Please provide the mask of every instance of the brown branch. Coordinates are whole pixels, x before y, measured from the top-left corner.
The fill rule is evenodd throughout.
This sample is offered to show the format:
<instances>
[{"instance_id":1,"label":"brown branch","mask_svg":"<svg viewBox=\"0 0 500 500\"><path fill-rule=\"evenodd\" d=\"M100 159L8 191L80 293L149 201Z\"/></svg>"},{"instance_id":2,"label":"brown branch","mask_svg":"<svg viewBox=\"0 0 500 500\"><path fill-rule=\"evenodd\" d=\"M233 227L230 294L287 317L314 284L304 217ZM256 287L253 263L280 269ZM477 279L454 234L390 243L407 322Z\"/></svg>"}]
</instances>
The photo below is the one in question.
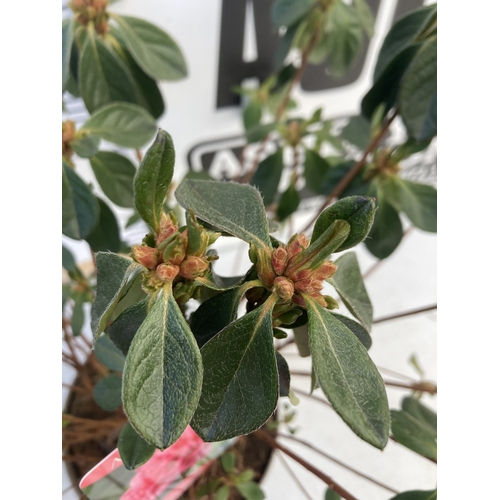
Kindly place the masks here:
<instances>
[{"instance_id":1,"label":"brown branch","mask_svg":"<svg viewBox=\"0 0 500 500\"><path fill-rule=\"evenodd\" d=\"M395 110L390 118L388 118L384 126L376 136L371 141L364 152L362 158L346 173L327 198L314 217L302 231L305 232L313 223L325 208L329 206L333 199L339 197L349 185L358 173L362 170L369 155L375 148L386 133L397 115L397 110Z\"/></svg>"},{"instance_id":2,"label":"brown branch","mask_svg":"<svg viewBox=\"0 0 500 500\"><path fill-rule=\"evenodd\" d=\"M421 313L437 309L437 303L432 305L417 309L391 315L380 318L373 320L373 324L387 321Z\"/></svg>"},{"instance_id":3,"label":"brown branch","mask_svg":"<svg viewBox=\"0 0 500 500\"><path fill-rule=\"evenodd\" d=\"M355 469L318 448L310 443L295 436L286 434L278 433L278 437L286 438L297 442L309 448L340 466L346 469L359 476L364 478L385 489L394 493L398 493L398 491L386 485Z\"/></svg>"},{"instance_id":4,"label":"brown branch","mask_svg":"<svg viewBox=\"0 0 500 500\"><path fill-rule=\"evenodd\" d=\"M302 492L307 498L309 500L313 500L311 496L308 493L306 489L300 481L297 476L289 465L284 458L282 453L280 451L277 455L280 460L285 468L296 484Z\"/></svg>"},{"instance_id":5,"label":"brown branch","mask_svg":"<svg viewBox=\"0 0 500 500\"><path fill-rule=\"evenodd\" d=\"M395 387L410 389L414 391L421 392L426 392L432 395L437 394L437 386L433 382L427 381L422 381L410 384L406 384L401 382L390 381L384 380L385 385Z\"/></svg>"},{"instance_id":6,"label":"brown branch","mask_svg":"<svg viewBox=\"0 0 500 500\"><path fill-rule=\"evenodd\" d=\"M330 477L302 458L289 449L282 445L266 433L261 430L256 430L254 435L272 447L281 451L287 455L319 478L321 480L331 489L335 491L346 500L358 500L354 496L347 491Z\"/></svg>"}]
</instances>

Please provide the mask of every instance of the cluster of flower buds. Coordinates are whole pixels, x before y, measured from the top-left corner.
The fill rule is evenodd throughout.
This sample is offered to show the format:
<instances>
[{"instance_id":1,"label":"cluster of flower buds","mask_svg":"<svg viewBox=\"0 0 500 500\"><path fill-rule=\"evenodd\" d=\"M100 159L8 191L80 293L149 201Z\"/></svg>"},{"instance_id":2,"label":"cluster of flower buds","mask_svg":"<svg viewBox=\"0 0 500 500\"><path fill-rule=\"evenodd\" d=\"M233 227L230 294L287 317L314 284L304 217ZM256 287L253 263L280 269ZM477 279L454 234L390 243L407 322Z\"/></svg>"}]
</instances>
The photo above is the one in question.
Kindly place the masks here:
<instances>
[{"instance_id":1,"label":"cluster of flower buds","mask_svg":"<svg viewBox=\"0 0 500 500\"><path fill-rule=\"evenodd\" d=\"M62 123L62 155L65 159L70 160L73 152L70 142L75 139L76 130L75 128L75 124L72 120L68 120Z\"/></svg>"},{"instance_id":2,"label":"cluster of flower buds","mask_svg":"<svg viewBox=\"0 0 500 500\"><path fill-rule=\"evenodd\" d=\"M87 26L91 22L93 23L97 32L102 35L108 31L108 18L109 16L106 10L108 4L108 0L72 0L68 5L74 11L78 23L83 26Z\"/></svg>"},{"instance_id":3,"label":"cluster of flower buds","mask_svg":"<svg viewBox=\"0 0 500 500\"><path fill-rule=\"evenodd\" d=\"M300 313L295 306L306 307L306 303L303 297L305 293L323 307L331 309L337 308L338 304L332 297L321 294L324 280L333 276L336 270L336 265L331 261L327 260L318 264L312 259L303 257L307 254L301 253L309 247L309 241L304 234L296 234L289 241L286 246L279 245L270 252L264 249L251 246L250 253L250 258L255 264L259 279L268 290L276 294L279 298L275 310L275 318L278 313L283 323L293 322Z\"/></svg>"},{"instance_id":4,"label":"cluster of flower buds","mask_svg":"<svg viewBox=\"0 0 500 500\"><path fill-rule=\"evenodd\" d=\"M143 274L143 287L146 292L153 293L160 289L166 284L172 284L174 295L179 303L185 303L190 299L198 288L192 281L204 276L209 272L210 262L219 257L206 255L207 247L217 240L220 234L205 230L196 220L193 213L187 213L187 226L180 231L174 213L168 215L163 213L159 231L156 236L148 235L144 238L142 245L136 245L132 247L133 258L149 270Z\"/></svg>"}]
</instances>

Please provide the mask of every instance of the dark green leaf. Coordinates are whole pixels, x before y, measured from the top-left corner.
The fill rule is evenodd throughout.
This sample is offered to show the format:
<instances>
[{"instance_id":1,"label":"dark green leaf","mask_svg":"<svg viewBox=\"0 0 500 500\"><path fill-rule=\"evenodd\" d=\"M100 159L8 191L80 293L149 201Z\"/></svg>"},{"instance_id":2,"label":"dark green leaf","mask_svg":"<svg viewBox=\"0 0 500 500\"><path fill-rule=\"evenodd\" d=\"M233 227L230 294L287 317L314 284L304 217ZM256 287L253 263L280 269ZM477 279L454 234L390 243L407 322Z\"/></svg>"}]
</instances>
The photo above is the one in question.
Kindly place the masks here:
<instances>
[{"instance_id":1,"label":"dark green leaf","mask_svg":"<svg viewBox=\"0 0 500 500\"><path fill-rule=\"evenodd\" d=\"M245 129L247 130L255 126L258 126L260 122L262 114L262 110L261 105L257 102L251 102L245 109L243 113L243 121Z\"/></svg>"},{"instance_id":2,"label":"dark green leaf","mask_svg":"<svg viewBox=\"0 0 500 500\"><path fill-rule=\"evenodd\" d=\"M363 115L359 115L350 119L349 123L344 128L341 134L342 138L364 151L368 145L370 141L371 130L370 123Z\"/></svg>"},{"instance_id":3,"label":"dark green leaf","mask_svg":"<svg viewBox=\"0 0 500 500\"><path fill-rule=\"evenodd\" d=\"M171 136L166 132L160 129L154 143L148 150L138 170L134 181L135 201L135 206L144 221L157 233L160 228L160 222L166 195L172 179L175 159L175 152Z\"/></svg>"},{"instance_id":4,"label":"dark green leaf","mask_svg":"<svg viewBox=\"0 0 500 500\"><path fill-rule=\"evenodd\" d=\"M79 79L81 93L87 109L91 113L110 103L117 102L123 102L136 103L134 82L129 70L117 54L102 41L94 30L89 30L80 58Z\"/></svg>"},{"instance_id":5,"label":"dark green leaf","mask_svg":"<svg viewBox=\"0 0 500 500\"><path fill-rule=\"evenodd\" d=\"M154 453L156 448L152 445L146 442L134 429L128 421L122 430L118 439L118 448L122 462L126 469L133 470L148 461Z\"/></svg>"},{"instance_id":6,"label":"dark green leaf","mask_svg":"<svg viewBox=\"0 0 500 500\"><path fill-rule=\"evenodd\" d=\"M420 490L413 490L411 491L403 492L391 498L390 500L437 500L437 490L426 491Z\"/></svg>"},{"instance_id":7,"label":"dark green leaf","mask_svg":"<svg viewBox=\"0 0 500 500\"><path fill-rule=\"evenodd\" d=\"M103 335L95 342L94 351L96 358L108 368L115 371L122 372L125 361L125 357L121 351L115 346L108 335Z\"/></svg>"},{"instance_id":8,"label":"dark green leaf","mask_svg":"<svg viewBox=\"0 0 500 500\"><path fill-rule=\"evenodd\" d=\"M323 211L318 218L314 227L311 239L311 244L315 241L337 220L344 220L348 222L350 227L350 231L348 237L336 251L339 252L354 247L366 238L373 224L376 209L374 199L361 196L350 196L342 199Z\"/></svg>"},{"instance_id":9,"label":"dark green leaf","mask_svg":"<svg viewBox=\"0 0 500 500\"><path fill-rule=\"evenodd\" d=\"M276 360L277 364L279 379L279 396L284 397L288 396L290 391L290 382L291 378L289 368L286 359L277 351L275 351Z\"/></svg>"},{"instance_id":10,"label":"dark green leaf","mask_svg":"<svg viewBox=\"0 0 500 500\"><path fill-rule=\"evenodd\" d=\"M62 267L68 271L69 272L77 272L78 270L74 257L70 250L68 249L63 245L62 246Z\"/></svg>"},{"instance_id":11,"label":"dark green leaf","mask_svg":"<svg viewBox=\"0 0 500 500\"><path fill-rule=\"evenodd\" d=\"M83 158L89 158L95 155L99 150L100 138L95 136L89 135L84 135L70 142L71 147L77 155Z\"/></svg>"},{"instance_id":12,"label":"dark green leaf","mask_svg":"<svg viewBox=\"0 0 500 500\"><path fill-rule=\"evenodd\" d=\"M325 491L324 500L341 500L341 499L340 495L333 490L329 488Z\"/></svg>"},{"instance_id":13,"label":"dark green leaf","mask_svg":"<svg viewBox=\"0 0 500 500\"><path fill-rule=\"evenodd\" d=\"M330 313L305 295L308 310L310 345L313 364L317 379L328 400L335 410L357 435L380 450L384 448L388 439L390 423L390 418L386 392L383 380L364 347L350 330Z\"/></svg>"},{"instance_id":14,"label":"dark green leaf","mask_svg":"<svg viewBox=\"0 0 500 500\"><path fill-rule=\"evenodd\" d=\"M85 317L83 307L84 302L84 298L80 295L74 298L74 302L71 319L71 323L72 335L76 336L80 335L82 328L84 324Z\"/></svg>"},{"instance_id":15,"label":"dark green leaf","mask_svg":"<svg viewBox=\"0 0 500 500\"><path fill-rule=\"evenodd\" d=\"M204 374L202 394L191 424L196 433L206 441L218 441L249 433L262 426L268 419L276 408L279 388L278 375L272 332L272 308L266 303L232 323L209 341L201 350L204 367L217 367L217 369L206 369Z\"/></svg>"},{"instance_id":16,"label":"dark green leaf","mask_svg":"<svg viewBox=\"0 0 500 500\"><path fill-rule=\"evenodd\" d=\"M252 186L226 182L207 181L190 179L184 179L174 194L179 202L185 209L193 209L199 218L249 243L253 243L258 247L271 247L267 220L262 199L258 191Z\"/></svg>"},{"instance_id":17,"label":"dark green leaf","mask_svg":"<svg viewBox=\"0 0 500 500\"><path fill-rule=\"evenodd\" d=\"M177 80L185 78L188 73L186 63L183 54L175 41L166 33L156 26L148 22L138 18L113 14L113 18L118 24L119 28L122 32L124 41L138 65L151 77L158 80Z\"/></svg>"},{"instance_id":18,"label":"dark green leaf","mask_svg":"<svg viewBox=\"0 0 500 500\"><path fill-rule=\"evenodd\" d=\"M292 46L293 41L298 28L301 22L301 19L287 29L285 34L280 38L279 42L278 47L275 54L275 68L280 68L283 64Z\"/></svg>"},{"instance_id":19,"label":"dark green leaf","mask_svg":"<svg viewBox=\"0 0 500 500\"><path fill-rule=\"evenodd\" d=\"M328 35L331 48L329 59L329 67L331 72L334 77L339 78L343 76L352 66L356 60L360 52L362 41L362 27L358 16L353 7L340 1L336 2L332 10L332 32Z\"/></svg>"},{"instance_id":20,"label":"dark green leaf","mask_svg":"<svg viewBox=\"0 0 500 500\"><path fill-rule=\"evenodd\" d=\"M143 300L125 309L107 329L110 338L118 349L126 356L132 341L137 331L144 321L147 315L147 300Z\"/></svg>"},{"instance_id":21,"label":"dark green leaf","mask_svg":"<svg viewBox=\"0 0 500 500\"><path fill-rule=\"evenodd\" d=\"M243 497L248 500L262 500L265 498L265 494L261 489L258 484L252 481L247 482L236 484L236 487Z\"/></svg>"},{"instance_id":22,"label":"dark green leaf","mask_svg":"<svg viewBox=\"0 0 500 500\"><path fill-rule=\"evenodd\" d=\"M121 207L134 208L134 203L133 180L137 170L129 159L113 152L102 151L89 159L95 176L100 186L104 193L112 202Z\"/></svg>"},{"instance_id":23,"label":"dark green leaf","mask_svg":"<svg viewBox=\"0 0 500 500\"><path fill-rule=\"evenodd\" d=\"M309 346L309 332L307 323L299 326L294 326L293 330L294 332L294 340L299 352L300 357L307 357L311 354Z\"/></svg>"},{"instance_id":24,"label":"dark green leaf","mask_svg":"<svg viewBox=\"0 0 500 500\"><path fill-rule=\"evenodd\" d=\"M401 241L403 236L403 230L401 220L397 211L385 198L378 189L377 203L378 201L378 209L375 215L375 219L373 225L369 234L365 241L366 247L373 255L379 259L384 259L391 255L397 247Z\"/></svg>"},{"instance_id":25,"label":"dark green leaf","mask_svg":"<svg viewBox=\"0 0 500 500\"><path fill-rule=\"evenodd\" d=\"M352 168L357 162L350 160L348 161L343 161L334 165L328 172L323 180L321 195L329 195L334 190L343 178ZM360 171L354 178L340 196L343 197L357 195L366 195L369 185L363 181L363 171ZM331 157L326 159L331 161Z\"/></svg>"},{"instance_id":26,"label":"dark green leaf","mask_svg":"<svg viewBox=\"0 0 500 500\"><path fill-rule=\"evenodd\" d=\"M99 205L99 218L96 224L85 239L89 244L93 252L103 252L108 251L115 252L119 252L121 248L120 230L115 215L106 203L102 199L97 198Z\"/></svg>"},{"instance_id":27,"label":"dark green leaf","mask_svg":"<svg viewBox=\"0 0 500 500\"><path fill-rule=\"evenodd\" d=\"M404 123L410 135L418 141L423 141L433 138L437 133L437 36L434 36L422 45L402 79L399 97L399 109Z\"/></svg>"},{"instance_id":28,"label":"dark green leaf","mask_svg":"<svg viewBox=\"0 0 500 500\"><path fill-rule=\"evenodd\" d=\"M67 236L74 239L80 239L85 238L96 224L99 216L99 205L97 200L85 183L72 168L68 166L63 162L63 181L62 219L63 225L62 232Z\"/></svg>"},{"instance_id":29,"label":"dark green leaf","mask_svg":"<svg viewBox=\"0 0 500 500\"><path fill-rule=\"evenodd\" d=\"M121 404L122 380L120 376L116 374L111 374L98 381L93 390L93 397L96 403L103 409L111 412L119 408Z\"/></svg>"},{"instance_id":30,"label":"dark green leaf","mask_svg":"<svg viewBox=\"0 0 500 500\"><path fill-rule=\"evenodd\" d=\"M258 142L262 140L272 131L276 128L276 123L267 123L269 124L257 125L252 127L246 130L246 136L247 142L251 143Z\"/></svg>"},{"instance_id":31,"label":"dark green leaf","mask_svg":"<svg viewBox=\"0 0 500 500\"><path fill-rule=\"evenodd\" d=\"M358 16L360 23L365 31L368 37L372 37L374 33L374 18L371 9L366 0L354 0L353 4Z\"/></svg>"},{"instance_id":32,"label":"dark green leaf","mask_svg":"<svg viewBox=\"0 0 500 500\"><path fill-rule=\"evenodd\" d=\"M70 73L70 65L71 49L73 41L73 20L68 18L62 22L62 93L66 90L67 83L69 79Z\"/></svg>"},{"instance_id":33,"label":"dark green leaf","mask_svg":"<svg viewBox=\"0 0 500 500\"><path fill-rule=\"evenodd\" d=\"M255 173L249 183L257 188L260 192L265 206L269 205L274 201L283 170L283 148L279 148L277 151L266 158L260 163Z\"/></svg>"},{"instance_id":34,"label":"dark green leaf","mask_svg":"<svg viewBox=\"0 0 500 500\"><path fill-rule=\"evenodd\" d=\"M397 186L399 193L399 198L402 210L404 211L414 226L425 231L433 232L437 232L437 191L433 186L417 183L397 178Z\"/></svg>"},{"instance_id":35,"label":"dark green leaf","mask_svg":"<svg viewBox=\"0 0 500 500\"><path fill-rule=\"evenodd\" d=\"M385 38L379 54L375 69L374 77L374 81L378 80L391 62L403 51L418 39L418 38L435 19L437 7L435 3L414 11L401 18L394 24Z\"/></svg>"},{"instance_id":36,"label":"dark green leaf","mask_svg":"<svg viewBox=\"0 0 500 500\"><path fill-rule=\"evenodd\" d=\"M437 414L432 410L418 400L414 397L409 396L404 398L402 405L402 410L408 413L418 420L423 424L429 426L431 432L437 435Z\"/></svg>"},{"instance_id":37,"label":"dark green leaf","mask_svg":"<svg viewBox=\"0 0 500 500\"><path fill-rule=\"evenodd\" d=\"M230 452L231 453L226 453L220 457L221 464L225 472L227 473L231 472L234 468L236 464L236 456L234 453Z\"/></svg>"},{"instance_id":38,"label":"dark green leaf","mask_svg":"<svg viewBox=\"0 0 500 500\"><path fill-rule=\"evenodd\" d=\"M92 308L91 321L91 326L94 337L94 342L104 330L119 300L123 295L128 281L133 271L139 267L134 261L116 254L105 252L99 252L96 256L96 266L97 274L96 297Z\"/></svg>"},{"instance_id":39,"label":"dark green leaf","mask_svg":"<svg viewBox=\"0 0 500 500\"><path fill-rule=\"evenodd\" d=\"M124 410L134 428L145 440L161 449L165 449L178 439L189 423L197 405L200 396L203 370L200 353L193 336L170 290L165 289L153 306L133 339L127 356L124 370L123 395Z\"/></svg>"},{"instance_id":40,"label":"dark green leaf","mask_svg":"<svg viewBox=\"0 0 500 500\"><path fill-rule=\"evenodd\" d=\"M322 183L326 174L330 169L330 165L326 160L313 150L306 149L304 164L304 175L307 187L314 192L319 194L322 190Z\"/></svg>"},{"instance_id":41,"label":"dark green leaf","mask_svg":"<svg viewBox=\"0 0 500 500\"><path fill-rule=\"evenodd\" d=\"M86 131L108 141L124 147L135 148L139 148L143 146L152 139L157 130L156 124L152 116L142 108L136 105L127 103L114 103L106 106L93 113L83 126L81 131Z\"/></svg>"},{"instance_id":42,"label":"dark green leaf","mask_svg":"<svg viewBox=\"0 0 500 500\"><path fill-rule=\"evenodd\" d=\"M327 280L338 292L346 306L356 319L358 319L365 328L370 331L373 319L373 309L364 284L356 253L352 252L348 252L337 259L335 262L337 269L333 277Z\"/></svg>"},{"instance_id":43,"label":"dark green leaf","mask_svg":"<svg viewBox=\"0 0 500 500\"><path fill-rule=\"evenodd\" d=\"M79 51L77 45L75 41L72 42L71 49L69 65L69 74L66 86L66 90L75 97L81 97L78 80L79 56Z\"/></svg>"},{"instance_id":44,"label":"dark green leaf","mask_svg":"<svg viewBox=\"0 0 500 500\"><path fill-rule=\"evenodd\" d=\"M126 284L118 301L110 317L110 323L115 321L121 313L133 305L143 300L149 296L142 288L144 268L140 266L138 266Z\"/></svg>"},{"instance_id":45,"label":"dark green leaf","mask_svg":"<svg viewBox=\"0 0 500 500\"><path fill-rule=\"evenodd\" d=\"M361 325L357 322L347 317L337 313L332 313L335 317L345 325L358 339L364 346L368 351L372 344L372 339L368 331Z\"/></svg>"},{"instance_id":46,"label":"dark green leaf","mask_svg":"<svg viewBox=\"0 0 500 500\"><path fill-rule=\"evenodd\" d=\"M392 433L396 441L413 451L423 456L436 460L437 458L437 451L436 434L434 430L424 423L405 411L401 411L391 410L391 427Z\"/></svg>"},{"instance_id":47,"label":"dark green leaf","mask_svg":"<svg viewBox=\"0 0 500 500\"><path fill-rule=\"evenodd\" d=\"M279 204L276 213L279 220L281 221L285 220L288 216L292 215L298 208L300 204L301 199L299 194L296 189L294 184L292 183L283 193L280 198Z\"/></svg>"},{"instance_id":48,"label":"dark green leaf","mask_svg":"<svg viewBox=\"0 0 500 500\"><path fill-rule=\"evenodd\" d=\"M305 16L306 13L310 10L313 5L313 0L277 0L273 5L271 14L272 22L275 28L278 28L282 26L289 27Z\"/></svg>"}]
</instances>

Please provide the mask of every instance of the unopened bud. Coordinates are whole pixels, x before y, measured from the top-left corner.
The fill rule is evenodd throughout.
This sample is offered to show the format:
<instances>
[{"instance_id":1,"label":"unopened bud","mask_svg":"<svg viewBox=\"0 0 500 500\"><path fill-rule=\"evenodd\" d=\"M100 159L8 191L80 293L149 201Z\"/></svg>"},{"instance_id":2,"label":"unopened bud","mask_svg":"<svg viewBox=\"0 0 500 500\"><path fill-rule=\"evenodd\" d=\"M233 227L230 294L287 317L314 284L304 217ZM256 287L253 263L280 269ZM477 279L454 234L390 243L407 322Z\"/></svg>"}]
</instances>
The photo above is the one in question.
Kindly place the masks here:
<instances>
[{"instance_id":1,"label":"unopened bud","mask_svg":"<svg viewBox=\"0 0 500 500\"><path fill-rule=\"evenodd\" d=\"M294 323L303 313L302 312L299 308L294 308L280 315L276 318L275 319L276 322L280 324L290 325Z\"/></svg>"},{"instance_id":2,"label":"unopened bud","mask_svg":"<svg viewBox=\"0 0 500 500\"><path fill-rule=\"evenodd\" d=\"M288 337L288 334L282 330L275 328L273 328L273 334L274 338L279 339L284 339Z\"/></svg>"},{"instance_id":3,"label":"unopened bud","mask_svg":"<svg viewBox=\"0 0 500 500\"><path fill-rule=\"evenodd\" d=\"M292 297L294 293L294 285L292 281L282 276L280 276L274 279L274 285L273 289L278 295L282 300L289 301Z\"/></svg>"},{"instance_id":4,"label":"unopened bud","mask_svg":"<svg viewBox=\"0 0 500 500\"><path fill-rule=\"evenodd\" d=\"M309 246L309 242L305 234L301 233L302 234L295 234L289 241L287 245L288 254L291 257L301 252Z\"/></svg>"},{"instance_id":5,"label":"unopened bud","mask_svg":"<svg viewBox=\"0 0 500 500\"><path fill-rule=\"evenodd\" d=\"M326 306L327 309L331 310L339 308L339 305L337 301L332 297L327 295L323 295L323 297L325 300L327 305Z\"/></svg>"},{"instance_id":6,"label":"unopened bud","mask_svg":"<svg viewBox=\"0 0 500 500\"><path fill-rule=\"evenodd\" d=\"M327 302L325 299L325 297L318 292L315 292L307 294L314 300L314 301L322 307L327 307Z\"/></svg>"},{"instance_id":7,"label":"unopened bud","mask_svg":"<svg viewBox=\"0 0 500 500\"><path fill-rule=\"evenodd\" d=\"M333 276L337 269L337 266L331 261L326 261L316 270L313 273L312 277L315 279L320 280L324 280L329 278Z\"/></svg>"},{"instance_id":8,"label":"unopened bud","mask_svg":"<svg viewBox=\"0 0 500 500\"><path fill-rule=\"evenodd\" d=\"M294 294L292 298L292 301L296 304L303 308L306 308L306 303L304 299L301 295L295 294Z\"/></svg>"},{"instance_id":9,"label":"unopened bud","mask_svg":"<svg viewBox=\"0 0 500 500\"><path fill-rule=\"evenodd\" d=\"M273 268L271 261L270 254L263 248L259 248L257 251L257 258L256 267L259 279L268 287L271 288L273 285L276 275Z\"/></svg>"},{"instance_id":10,"label":"unopened bud","mask_svg":"<svg viewBox=\"0 0 500 500\"><path fill-rule=\"evenodd\" d=\"M276 273L280 276L284 274L289 258L288 252L280 245L279 247L274 249L272 253L272 259L271 257L273 267Z\"/></svg>"},{"instance_id":11,"label":"unopened bud","mask_svg":"<svg viewBox=\"0 0 500 500\"><path fill-rule=\"evenodd\" d=\"M179 268L177 265L165 264L161 264L157 267L156 272L158 278L165 282L172 282L179 273Z\"/></svg>"},{"instance_id":12,"label":"unopened bud","mask_svg":"<svg viewBox=\"0 0 500 500\"><path fill-rule=\"evenodd\" d=\"M180 270L179 274L183 277L189 280L193 280L201 275L208 269L209 265L203 258L195 256L190 256L180 263Z\"/></svg>"},{"instance_id":13,"label":"unopened bud","mask_svg":"<svg viewBox=\"0 0 500 500\"><path fill-rule=\"evenodd\" d=\"M167 215L164 213L162 213L160 224L160 228L156 240L157 246L168 238L176 232L177 232L178 228L176 221L172 219L172 214Z\"/></svg>"},{"instance_id":14,"label":"unopened bud","mask_svg":"<svg viewBox=\"0 0 500 500\"><path fill-rule=\"evenodd\" d=\"M292 280L292 281L296 282L308 279L312 277L313 273L313 271L309 269L301 269L297 271L290 271L285 272L285 276Z\"/></svg>"},{"instance_id":15,"label":"unopened bud","mask_svg":"<svg viewBox=\"0 0 500 500\"><path fill-rule=\"evenodd\" d=\"M298 291L309 293L313 293L321 290L323 285L322 281L318 280L310 279L306 279L296 282L295 283L295 289Z\"/></svg>"},{"instance_id":16,"label":"unopened bud","mask_svg":"<svg viewBox=\"0 0 500 500\"><path fill-rule=\"evenodd\" d=\"M154 269L158 263L157 254L157 249L146 246L136 245L132 247L132 251L134 259L139 263L145 267L149 269Z\"/></svg>"},{"instance_id":17,"label":"unopened bud","mask_svg":"<svg viewBox=\"0 0 500 500\"><path fill-rule=\"evenodd\" d=\"M257 258L258 256L257 251L257 247L252 243L250 243L250 245L248 253L250 261L254 264L257 262Z\"/></svg>"},{"instance_id":18,"label":"unopened bud","mask_svg":"<svg viewBox=\"0 0 500 500\"><path fill-rule=\"evenodd\" d=\"M163 251L163 261L167 263L168 262L175 265L179 265L183 261L185 257L185 240L180 233L175 233L163 242L159 249Z\"/></svg>"}]
</instances>

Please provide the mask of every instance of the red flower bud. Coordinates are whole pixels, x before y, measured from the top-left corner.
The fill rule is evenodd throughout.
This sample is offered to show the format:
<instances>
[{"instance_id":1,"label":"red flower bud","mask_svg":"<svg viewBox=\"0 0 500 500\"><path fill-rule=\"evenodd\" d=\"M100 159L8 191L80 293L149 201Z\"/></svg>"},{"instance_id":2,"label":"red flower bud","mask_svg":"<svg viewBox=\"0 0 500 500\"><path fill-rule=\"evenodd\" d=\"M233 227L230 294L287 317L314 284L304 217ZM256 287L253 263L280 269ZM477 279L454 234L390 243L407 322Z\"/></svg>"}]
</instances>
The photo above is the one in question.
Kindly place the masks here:
<instances>
[{"instance_id":1,"label":"red flower bud","mask_svg":"<svg viewBox=\"0 0 500 500\"><path fill-rule=\"evenodd\" d=\"M322 281L318 280L310 279L305 279L307 280L302 280L295 283L295 289L298 291L309 293L314 293L320 291L322 288Z\"/></svg>"},{"instance_id":2,"label":"red flower bud","mask_svg":"<svg viewBox=\"0 0 500 500\"><path fill-rule=\"evenodd\" d=\"M315 279L320 280L324 280L331 277L336 272L337 268L337 266L331 261L326 261L316 270L313 273L312 277Z\"/></svg>"},{"instance_id":3,"label":"red flower bud","mask_svg":"<svg viewBox=\"0 0 500 500\"><path fill-rule=\"evenodd\" d=\"M293 269L290 273L286 272L285 271L285 276L286 276L293 281L296 282L311 278L313 274L313 271L309 269L302 269L294 272Z\"/></svg>"},{"instance_id":4,"label":"red flower bud","mask_svg":"<svg viewBox=\"0 0 500 500\"><path fill-rule=\"evenodd\" d=\"M291 299L294 293L294 285L292 281L282 276L280 276L274 279L274 286L273 290L276 291L280 298L287 301Z\"/></svg>"},{"instance_id":5,"label":"red flower bud","mask_svg":"<svg viewBox=\"0 0 500 500\"><path fill-rule=\"evenodd\" d=\"M209 265L203 258L195 256L190 256L180 263L180 270L179 274L183 277L189 280L193 280L201 275L208 269Z\"/></svg>"},{"instance_id":6,"label":"red flower bud","mask_svg":"<svg viewBox=\"0 0 500 500\"><path fill-rule=\"evenodd\" d=\"M149 269L154 269L158 263L158 261L156 253L156 249L146 246L136 245L132 247L132 251L134 259L139 263L145 267Z\"/></svg>"},{"instance_id":7,"label":"red flower bud","mask_svg":"<svg viewBox=\"0 0 500 500\"><path fill-rule=\"evenodd\" d=\"M173 221L169 214L168 216L163 212L160 223L160 227L156 241L157 245L158 245L169 237L176 232L177 232L178 228L177 224Z\"/></svg>"},{"instance_id":8,"label":"red flower bud","mask_svg":"<svg viewBox=\"0 0 500 500\"><path fill-rule=\"evenodd\" d=\"M309 246L309 242L305 234L301 233L302 234L297 234L292 237L287 244L287 248L289 256L291 257L301 252Z\"/></svg>"},{"instance_id":9,"label":"red flower bud","mask_svg":"<svg viewBox=\"0 0 500 500\"><path fill-rule=\"evenodd\" d=\"M272 255L272 259L271 257L273 267L277 275L283 275L285 271L289 258L288 252L280 245L279 247L273 250Z\"/></svg>"},{"instance_id":10,"label":"red flower bud","mask_svg":"<svg viewBox=\"0 0 500 500\"><path fill-rule=\"evenodd\" d=\"M161 264L157 267L156 272L158 278L165 282L173 282L173 281L179 272L179 267L175 265L167 264Z\"/></svg>"}]
</instances>

